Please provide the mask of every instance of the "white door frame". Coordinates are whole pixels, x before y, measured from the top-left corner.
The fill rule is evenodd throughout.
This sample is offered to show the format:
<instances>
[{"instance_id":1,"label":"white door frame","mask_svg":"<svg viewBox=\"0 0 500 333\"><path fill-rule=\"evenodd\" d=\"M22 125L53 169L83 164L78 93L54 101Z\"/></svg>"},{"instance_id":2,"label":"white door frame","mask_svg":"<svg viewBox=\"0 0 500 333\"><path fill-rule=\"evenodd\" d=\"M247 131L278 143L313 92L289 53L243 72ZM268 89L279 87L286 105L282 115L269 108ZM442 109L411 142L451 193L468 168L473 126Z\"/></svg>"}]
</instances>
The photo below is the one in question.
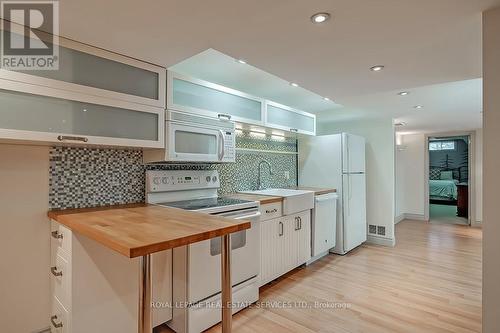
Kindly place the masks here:
<instances>
[{"instance_id":1,"label":"white door frame","mask_svg":"<svg viewBox=\"0 0 500 333\"><path fill-rule=\"evenodd\" d=\"M424 178L425 182L424 187L424 213L425 221L429 221L430 217L429 208L430 208L429 197L429 144L429 137L442 137L465 136L469 136L470 140L469 139L468 174L468 178L469 182L468 187L468 224L471 225L476 213L476 205L475 190L475 180L476 170L475 159L476 153L475 151L476 131L461 131L459 132L445 132L425 134L425 145L424 168Z\"/></svg>"}]
</instances>

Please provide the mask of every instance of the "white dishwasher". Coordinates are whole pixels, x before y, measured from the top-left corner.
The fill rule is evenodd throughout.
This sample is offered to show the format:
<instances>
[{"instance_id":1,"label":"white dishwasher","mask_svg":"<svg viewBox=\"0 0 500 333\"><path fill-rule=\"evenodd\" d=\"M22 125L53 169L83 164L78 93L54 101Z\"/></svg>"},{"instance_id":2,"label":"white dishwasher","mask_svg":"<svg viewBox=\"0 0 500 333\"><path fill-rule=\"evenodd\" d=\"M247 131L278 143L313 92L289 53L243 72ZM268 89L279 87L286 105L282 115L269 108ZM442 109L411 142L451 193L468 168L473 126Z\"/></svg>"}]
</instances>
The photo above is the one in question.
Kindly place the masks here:
<instances>
[{"instance_id":1,"label":"white dishwasher","mask_svg":"<svg viewBox=\"0 0 500 333\"><path fill-rule=\"evenodd\" d=\"M338 195L335 193L327 193L329 194L316 195L314 209L312 210L311 251L312 258L310 262L314 261L327 254L331 248L335 247L336 243L336 236L337 204Z\"/></svg>"}]
</instances>

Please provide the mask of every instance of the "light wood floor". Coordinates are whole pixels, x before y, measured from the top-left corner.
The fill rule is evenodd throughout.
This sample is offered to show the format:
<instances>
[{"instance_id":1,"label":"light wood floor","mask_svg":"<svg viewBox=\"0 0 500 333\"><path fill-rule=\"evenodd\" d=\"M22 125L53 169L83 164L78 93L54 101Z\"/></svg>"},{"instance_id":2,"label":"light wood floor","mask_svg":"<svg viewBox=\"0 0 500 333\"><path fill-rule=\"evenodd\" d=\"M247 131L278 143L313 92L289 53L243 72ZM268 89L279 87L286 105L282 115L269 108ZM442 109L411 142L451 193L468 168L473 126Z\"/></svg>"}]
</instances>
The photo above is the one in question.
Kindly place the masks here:
<instances>
[{"instance_id":1,"label":"light wood floor","mask_svg":"<svg viewBox=\"0 0 500 333\"><path fill-rule=\"evenodd\" d=\"M455 225L434 224L418 221L402 221L396 227L397 246L393 248L369 245L364 245L345 256L330 255L308 267L295 270L279 280L261 289L261 302L305 302L309 304L330 302L345 303L349 308L269 308L255 306L244 310L233 317L233 332L301 332L329 332L344 333L365 332L369 333L410 332L481 332L481 229ZM220 327L216 326L208 332L220 332Z\"/></svg>"}]
</instances>

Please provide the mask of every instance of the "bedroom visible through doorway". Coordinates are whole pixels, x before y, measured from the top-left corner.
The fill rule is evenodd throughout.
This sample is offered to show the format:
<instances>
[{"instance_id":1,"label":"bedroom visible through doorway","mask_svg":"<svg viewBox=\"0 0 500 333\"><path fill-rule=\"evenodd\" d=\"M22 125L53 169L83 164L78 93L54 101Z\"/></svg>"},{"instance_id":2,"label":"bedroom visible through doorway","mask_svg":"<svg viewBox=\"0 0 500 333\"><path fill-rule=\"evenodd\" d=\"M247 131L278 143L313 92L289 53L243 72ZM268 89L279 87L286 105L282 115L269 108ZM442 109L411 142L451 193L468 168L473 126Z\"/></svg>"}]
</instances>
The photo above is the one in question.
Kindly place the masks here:
<instances>
[{"instance_id":1,"label":"bedroom visible through doorway","mask_svg":"<svg viewBox=\"0 0 500 333\"><path fill-rule=\"evenodd\" d=\"M470 136L429 137L428 141L429 163L429 216L431 221L438 223L447 223L469 225L469 168L470 158L469 154Z\"/></svg>"}]
</instances>

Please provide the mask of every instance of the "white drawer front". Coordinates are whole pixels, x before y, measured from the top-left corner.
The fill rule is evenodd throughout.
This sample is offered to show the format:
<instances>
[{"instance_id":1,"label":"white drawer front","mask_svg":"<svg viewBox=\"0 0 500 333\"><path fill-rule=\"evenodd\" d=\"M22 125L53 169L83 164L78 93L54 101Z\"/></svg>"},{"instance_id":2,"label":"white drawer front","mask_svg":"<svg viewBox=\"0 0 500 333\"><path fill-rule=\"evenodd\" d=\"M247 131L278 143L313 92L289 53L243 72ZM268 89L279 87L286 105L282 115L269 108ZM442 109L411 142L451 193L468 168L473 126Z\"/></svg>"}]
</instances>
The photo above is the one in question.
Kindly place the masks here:
<instances>
[{"instance_id":1,"label":"white drawer front","mask_svg":"<svg viewBox=\"0 0 500 333\"><path fill-rule=\"evenodd\" d=\"M60 248L68 254L71 255L71 237L72 235L71 230L60 224L54 221L51 221L51 247L55 249Z\"/></svg>"},{"instance_id":2,"label":"white drawer front","mask_svg":"<svg viewBox=\"0 0 500 333\"><path fill-rule=\"evenodd\" d=\"M51 324L51 333L66 333L70 332L69 323L69 314L54 296L52 299L52 308L50 320Z\"/></svg>"},{"instance_id":3,"label":"white drawer front","mask_svg":"<svg viewBox=\"0 0 500 333\"><path fill-rule=\"evenodd\" d=\"M261 217L261 221L264 221L282 216L282 203L280 202L276 202L278 203L273 203L261 205L260 207Z\"/></svg>"},{"instance_id":4,"label":"white drawer front","mask_svg":"<svg viewBox=\"0 0 500 333\"><path fill-rule=\"evenodd\" d=\"M63 258L61 251L56 251L55 256L53 251L53 257L51 261L50 273L51 277L51 283L52 295L56 297L63 305L66 309L70 309L71 281L71 271L70 264L67 259Z\"/></svg>"}]
</instances>

